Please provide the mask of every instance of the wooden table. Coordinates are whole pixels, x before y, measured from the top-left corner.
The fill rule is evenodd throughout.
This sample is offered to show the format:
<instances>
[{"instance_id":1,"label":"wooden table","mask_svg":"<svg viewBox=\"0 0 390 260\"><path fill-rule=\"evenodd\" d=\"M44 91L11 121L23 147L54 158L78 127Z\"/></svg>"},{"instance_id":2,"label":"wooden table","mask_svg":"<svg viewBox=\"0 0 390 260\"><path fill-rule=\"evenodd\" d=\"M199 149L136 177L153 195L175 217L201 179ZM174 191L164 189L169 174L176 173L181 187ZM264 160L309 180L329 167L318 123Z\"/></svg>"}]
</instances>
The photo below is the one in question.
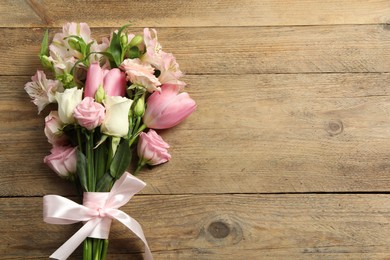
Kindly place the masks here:
<instances>
[{"instance_id":1,"label":"wooden table","mask_svg":"<svg viewBox=\"0 0 390 260\"><path fill-rule=\"evenodd\" d=\"M50 148L43 133L43 122L46 112L39 115L22 87L40 67L37 56L43 33L47 27L52 37L66 21L89 22L94 37L107 36L113 29L132 21L131 31L141 33L143 27L156 27L164 50L175 54L188 84L187 90L198 103L198 110L182 124L161 134L171 146L172 162L142 172L139 176L149 185L122 209L141 223L156 259L390 259L390 41L390 2L386 0L322 0L166 1L69 1L7 0L0 3L0 213L0 259L45 259L78 229L81 225L62 226L45 224L42 219L42 195L59 194L72 198L75 194L73 186L54 175L42 161ZM112 228L109 259L141 259L142 243L123 226L115 222ZM81 256L79 249L74 256Z\"/></svg>"}]
</instances>

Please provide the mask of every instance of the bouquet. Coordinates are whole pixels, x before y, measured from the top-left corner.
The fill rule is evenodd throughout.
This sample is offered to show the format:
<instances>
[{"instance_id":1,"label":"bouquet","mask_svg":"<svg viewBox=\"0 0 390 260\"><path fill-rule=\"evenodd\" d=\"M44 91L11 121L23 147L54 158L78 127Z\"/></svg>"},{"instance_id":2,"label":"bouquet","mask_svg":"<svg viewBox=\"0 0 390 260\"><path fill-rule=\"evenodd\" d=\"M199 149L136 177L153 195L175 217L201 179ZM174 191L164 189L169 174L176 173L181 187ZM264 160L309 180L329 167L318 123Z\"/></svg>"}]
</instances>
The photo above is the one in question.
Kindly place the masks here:
<instances>
[{"instance_id":1,"label":"bouquet","mask_svg":"<svg viewBox=\"0 0 390 260\"><path fill-rule=\"evenodd\" d=\"M109 38L103 38L99 43L92 38L89 26L85 23L69 23L63 26L61 33L56 33L50 45L48 31L44 34L39 56L42 66L49 71L52 79L48 79L43 71L38 70L30 82L24 86L40 114L49 103L57 103L57 110L51 111L45 119L44 133L52 147L51 154L44 158L44 162L61 177L74 183L83 196L83 205L57 195L44 195L44 221L54 224L70 224L83 221L84 226L49 257L57 259L67 259L79 245L83 242L83 259L106 259L110 226L113 219L118 220L136 234L145 243L145 259L153 259L140 224L118 208L128 203L131 197L144 187L145 183L134 176L146 165L157 165L167 162L171 157L167 150L169 146L155 130L170 128L180 123L196 109L196 103L183 91L185 83L179 79L183 76L173 55L162 50L155 30L145 28L142 34L135 35L127 32L128 24L113 32ZM134 168L132 175L126 170L130 167Z\"/></svg>"}]
</instances>

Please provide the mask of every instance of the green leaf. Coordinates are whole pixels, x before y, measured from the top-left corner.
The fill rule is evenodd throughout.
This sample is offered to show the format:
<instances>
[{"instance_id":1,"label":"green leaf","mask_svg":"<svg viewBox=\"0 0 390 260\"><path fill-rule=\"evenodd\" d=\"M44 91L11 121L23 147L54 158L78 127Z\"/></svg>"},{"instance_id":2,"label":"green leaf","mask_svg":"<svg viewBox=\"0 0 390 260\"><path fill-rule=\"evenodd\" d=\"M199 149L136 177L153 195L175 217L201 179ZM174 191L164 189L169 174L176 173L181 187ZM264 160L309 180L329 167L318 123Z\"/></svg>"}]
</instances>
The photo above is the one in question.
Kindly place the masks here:
<instances>
[{"instance_id":1,"label":"green leaf","mask_svg":"<svg viewBox=\"0 0 390 260\"><path fill-rule=\"evenodd\" d=\"M110 173L113 178L118 179L119 179L128 167L131 161L131 151L129 145L128 140L123 140L119 145L110 166Z\"/></svg>"},{"instance_id":2,"label":"green leaf","mask_svg":"<svg viewBox=\"0 0 390 260\"><path fill-rule=\"evenodd\" d=\"M48 30L46 30L44 34L44 36L42 40L40 52L39 56L43 56L43 55L47 56L49 55L48 40Z\"/></svg>"},{"instance_id":3,"label":"green leaf","mask_svg":"<svg viewBox=\"0 0 390 260\"><path fill-rule=\"evenodd\" d=\"M90 190L88 190L87 179L87 161L85 156L81 151L77 150L77 174L80 180L80 183L85 192Z\"/></svg>"},{"instance_id":4,"label":"green leaf","mask_svg":"<svg viewBox=\"0 0 390 260\"><path fill-rule=\"evenodd\" d=\"M107 172L99 179L97 184L96 187L96 192L105 192L109 191L111 182L113 181L113 177Z\"/></svg>"},{"instance_id":5,"label":"green leaf","mask_svg":"<svg viewBox=\"0 0 390 260\"><path fill-rule=\"evenodd\" d=\"M129 26L131 25L129 24L122 26L118 31L117 33L114 32L112 36L110 45L108 49L108 52L112 55L113 59L112 61L110 60L111 63L114 63L110 65L116 65L114 67L119 67L122 61L122 52L121 37L120 37L123 30Z\"/></svg>"}]
</instances>

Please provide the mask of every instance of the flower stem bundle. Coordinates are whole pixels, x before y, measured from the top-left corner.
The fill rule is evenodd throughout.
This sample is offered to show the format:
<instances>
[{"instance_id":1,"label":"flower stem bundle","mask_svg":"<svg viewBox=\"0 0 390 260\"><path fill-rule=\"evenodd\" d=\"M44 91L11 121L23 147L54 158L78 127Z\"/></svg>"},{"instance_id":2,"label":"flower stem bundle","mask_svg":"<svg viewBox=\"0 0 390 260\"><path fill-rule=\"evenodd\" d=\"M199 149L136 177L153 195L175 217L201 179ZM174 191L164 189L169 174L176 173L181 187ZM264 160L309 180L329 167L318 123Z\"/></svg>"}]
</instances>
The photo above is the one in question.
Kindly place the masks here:
<instances>
[{"instance_id":1,"label":"flower stem bundle","mask_svg":"<svg viewBox=\"0 0 390 260\"><path fill-rule=\"evenodd\" d=\"M109 38L104 38L99 42L92 38L89 26L84 23L69 23L64 25L61 32L55 34L50 44L48 31L44 35L39 56L42 66L52 74L52 79L48 79L45 72L39 70L24 87L41 114L49 103L57 103L57 110L50 111L45 120L45 135L52 146L51 153L44 158L44 162L61 177L74 183L84 197L82 208L86 207L89 221L83 226L91 225L91 231L87 232L83 247L83 259L94 260L106 259L108 244L108 231L99 230L104 226L108 230L112 220L119 214L117 206L110 200L121 188L135 186L133 194L143 188L142 182L127 172L131 165L135 165L133 175L137 174L145 165L157 165L167 162L171 157L167 150L169 146L155 130L171 128L184 120L196 109L196 104L184 90L186 84L180 79L183 75L173 54L164 52L158 40L156 30L145 28L142 33L135 35L127 32L127 25L113 32ZM51 200L62 200L56 197L50 197L44 212L46 222L58 224L69 223L64 220L53 220ZM71 250L59 249L56 257L61 260L61 254L69 254ZM104 194L104 199L97 204L100 194ZM143 234L134 232L144 241Z\"/></svg>"}]
</instances>

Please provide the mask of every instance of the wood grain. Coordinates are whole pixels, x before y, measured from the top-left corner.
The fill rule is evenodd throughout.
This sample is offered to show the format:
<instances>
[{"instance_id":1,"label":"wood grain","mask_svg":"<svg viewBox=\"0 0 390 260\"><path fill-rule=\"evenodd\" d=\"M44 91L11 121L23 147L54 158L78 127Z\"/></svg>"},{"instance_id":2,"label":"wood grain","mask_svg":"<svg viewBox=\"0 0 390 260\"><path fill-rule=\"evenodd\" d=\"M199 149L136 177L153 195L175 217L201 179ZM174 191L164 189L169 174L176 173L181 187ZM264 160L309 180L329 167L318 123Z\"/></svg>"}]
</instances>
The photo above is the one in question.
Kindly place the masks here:
<instances>
[{"instance_id":1,"label":"wood grain","mask_svg":"<svg viewBox=\"0 0 390 260\"><path fill-rule=\"evenodd\" d=\"M386 0L296 0L152 1L92 1L0 0L0 139L0 259L45 259L82 225L61 226L45 224L42 219L42 195L49 194L67 195L74 199L75 191L72 185L56 177L42 161L50 148L43 133L44 118L52 106L39 115L22 88L40 66L37 56L44 31L48 28L51 38L66 21L87 22L92 28L92 36L99 39L125 23L131 22L130 32L141 33L143 27L156 27L164 50L175 54L188 84L186 89L199 105L197 111L180 125L170 130L159 132L171 146L172 161L161 166L143 170L139 176L148 186L122 209L140 222L156 259L390 259L389 221L390 121L390 2ZM142 259L143 246L138 239L118 223L113 223L108 259ZM69 259L80 259L80 249Z\"/></svg>"},{"instance_id":2,"label":"wood grain","mask_svg":"<svg viewBox=\"0 0 390 260\"><path fill-rule=\"evenodd\" d=\"M388 26L376 25L348 25L344 26L296 27L250 27L242 28L238 27L226 28L162 28L158 30L160 41L165 51L174 53L183 71L187 74L233 74L237 75L267 73L323 73L346 72L390 72L390 33ZM44 29L13 29L5 28L0 30L0 34L8 38L5 44L0 45L1 60L0 69L2 75L33 75L40 65L37 57ZM110 34L111 28L94 29L93 34L97 39ZM142 28L134 28L129 30L136 33L142 33ZM54 29L50 33L59 32L58 28Z\"/></svg>"},{"instance_id":3,"label":"wood grain","mask_svg":"<svg viewBox=\"0 0 390 260\"><path fill-rule=\"evenodd\" d=\"M250 259L276 258L323 259L368 258L374 257L383 258L390 254L390 239L388 235L390 228L389 218L390 212L389 195L324 195L229 195L135 196L123 209L142 224L149 243L156 259L238 259L243 256ZM0 239L0 252L3 259L41 259L46 258L78 229L80 225L51 225L43 223L41 214L42 198L2 198L0 202L0 217L0 226L7 228ZM142 252L141 243L123 226L115 221L110 234L110 259L129 259L132 255L137 259L142 259L137 252Z\"/></svg>"},{"instance_id":4,"label":"wood grain","mask_svg":"<svg viewBox=\"0 0 390 260\"><path fill-rule=\"evenodd\" d=\"M189 84L188 91L198 104L198 110L181 125L167 131L160 131L165 140L171 144L172 161L164 165L143 171L140 177L148 183L145 194L226 193L321 192L386 191L390 185L389 170L389 134L390 92L388 85L390 73L356 74L303 74L247 75L243 77L228 75L189 75L184 78ZM48 110L37 116L36 107L31 103L21 87L30 78L21 77L0 77L0 103L0 121L5 123L1 126L0 143L3 155L0 159L0 190L3 196L35 196L49 193L76 194L72 186L66 186L43 164L43 157L49 153L50 146L46 141L43 132L44 117Z\"/></svg>"},{"instance_id":5,"label":"wood grain","mask_svg":"<svg viewBox=\"0 0 390 260\"><path fill-rule=\"evenodd\" d=\"M265 0L259 1L253 0L235 1L231 0L217 1L198 0L194 1L171 1L167 0L159 1L146 0L142 1L120 1L116 0L104 1L81 1L37 0L19 1L7 0L0 6L0 27L31 27L52 26L59 27L70 21L86 22L95 27L111 27L129 23L139 26L164 27L203 27L216 26L220 27L235 26L270 26L336 24L361 24L388 23L390 19L390 3L385 0L348 0L342 1L332 0L328 1L314 0L292 0L286 1Z\"/></svg>"}]
</instances>

